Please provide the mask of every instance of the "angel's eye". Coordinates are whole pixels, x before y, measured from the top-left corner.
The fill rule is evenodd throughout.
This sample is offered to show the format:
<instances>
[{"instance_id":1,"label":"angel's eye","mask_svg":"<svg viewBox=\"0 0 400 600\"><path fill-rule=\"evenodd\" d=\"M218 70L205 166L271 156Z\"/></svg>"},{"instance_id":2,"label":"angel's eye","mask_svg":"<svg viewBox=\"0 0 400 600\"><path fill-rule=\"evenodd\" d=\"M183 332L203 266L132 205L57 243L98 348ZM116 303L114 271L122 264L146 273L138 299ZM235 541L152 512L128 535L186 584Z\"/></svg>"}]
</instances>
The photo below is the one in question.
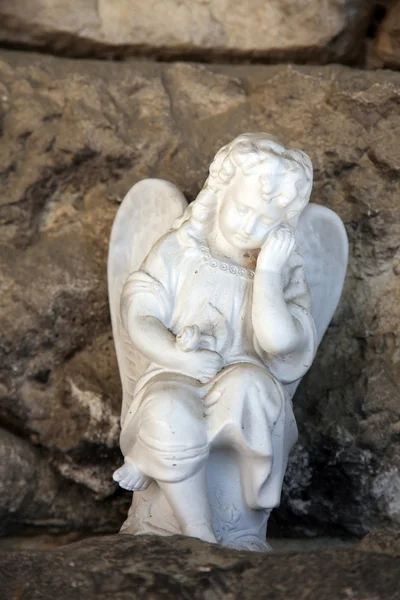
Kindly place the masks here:
<instances>
[{"instance_id":1,"label":"angel's eye","mask_svg":"<svg viewBox=\"0 0 400 600\"><path fill-rule=\"evenodd\" d=\"M263 225L267 227L273 224L273 220L269 218L263 217L265 218L261 218L260 220Z\"/></svg>"}]
</instances>

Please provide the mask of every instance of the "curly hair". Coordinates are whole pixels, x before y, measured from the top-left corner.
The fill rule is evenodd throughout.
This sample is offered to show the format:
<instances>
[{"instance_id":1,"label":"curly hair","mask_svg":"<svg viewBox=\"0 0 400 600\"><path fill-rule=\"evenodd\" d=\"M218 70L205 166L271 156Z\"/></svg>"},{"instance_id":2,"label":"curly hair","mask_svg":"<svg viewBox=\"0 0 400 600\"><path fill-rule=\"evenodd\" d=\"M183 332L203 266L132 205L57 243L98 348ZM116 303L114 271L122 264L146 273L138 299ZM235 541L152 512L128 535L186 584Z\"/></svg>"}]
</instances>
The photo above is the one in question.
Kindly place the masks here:
<instances>
[{"instance_id":1,"label":"curly hair","mask_svg":"<svg viewBox=\"0 0 400 600\"><path fill-rule=\"evenodd\" d=\"M282 177L293 176L297 193L295 199L287 203L288 210L286 216L286 222L292 226L296 225L300 214L307 204L311 193L313 172L310 158L301 150L289 149L280 144L276 139L266 133L246 133L238 136L230 143L222 147L217 153L209 168L209 175L201 191L194 202L189 205L185 212L174 224L174 229L183 228L188 236L200 239L207 237L212 230L221 199L221 193L228 185L236 174L238 168L246 175L260 172L260 192L263 197L267 196L271 189L271 175L278 175Z\"/></svg>"}]
</instances>

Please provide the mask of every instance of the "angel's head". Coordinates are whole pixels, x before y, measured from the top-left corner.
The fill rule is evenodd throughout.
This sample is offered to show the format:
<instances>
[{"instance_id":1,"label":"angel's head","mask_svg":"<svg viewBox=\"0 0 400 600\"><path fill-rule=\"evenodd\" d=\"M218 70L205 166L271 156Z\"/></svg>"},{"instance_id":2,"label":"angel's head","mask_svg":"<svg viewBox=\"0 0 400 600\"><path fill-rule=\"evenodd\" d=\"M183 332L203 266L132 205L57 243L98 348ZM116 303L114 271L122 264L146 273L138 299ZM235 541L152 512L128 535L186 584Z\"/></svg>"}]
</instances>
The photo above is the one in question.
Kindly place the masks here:
<instances>
[{"instance_id":1,"label":"angel's head","mask_svg":"<svg viewBox=\"0 0 400 600\"><path fill-rule=\"evenodd\" d=\"M239 248L251 250L261 248L271 230L283 223L295 228L299 217L309 200L312 184L312 166L309 157L302 151L288 149L266 134L260 133L241 134L218 152L210 166L210 173L203 189L195 201L190 206L182 221L187 223L190 235L200 238L209 235L217 223L220 232L229 243Z\"/></svg>"}]
</instances>

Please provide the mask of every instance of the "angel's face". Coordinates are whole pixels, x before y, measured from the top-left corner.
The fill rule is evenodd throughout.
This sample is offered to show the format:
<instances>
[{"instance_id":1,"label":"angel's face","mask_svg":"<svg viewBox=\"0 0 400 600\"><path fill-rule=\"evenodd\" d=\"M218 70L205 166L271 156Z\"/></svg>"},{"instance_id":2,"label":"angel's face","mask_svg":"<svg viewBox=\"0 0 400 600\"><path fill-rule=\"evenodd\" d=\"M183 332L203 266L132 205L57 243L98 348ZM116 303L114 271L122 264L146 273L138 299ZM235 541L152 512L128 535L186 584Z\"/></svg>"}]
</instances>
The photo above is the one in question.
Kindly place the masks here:
<instances>
[{"instance_id":1,"label":"angel's face","mask_svg":"<svg viewBox=\"0 0 400 600\"><path fill-rule=\"evenodd\" d=\"M225 239L232 245L243 250L253 250L261 248L266 241L270 232L285 220L288 205L295 196L295 189L292 196L272 177L272 183L268 193L261 193L259 174L246 175L240 174L228 188L219 213L219 224L220 230Z\"/></svg>"}]
</instances>

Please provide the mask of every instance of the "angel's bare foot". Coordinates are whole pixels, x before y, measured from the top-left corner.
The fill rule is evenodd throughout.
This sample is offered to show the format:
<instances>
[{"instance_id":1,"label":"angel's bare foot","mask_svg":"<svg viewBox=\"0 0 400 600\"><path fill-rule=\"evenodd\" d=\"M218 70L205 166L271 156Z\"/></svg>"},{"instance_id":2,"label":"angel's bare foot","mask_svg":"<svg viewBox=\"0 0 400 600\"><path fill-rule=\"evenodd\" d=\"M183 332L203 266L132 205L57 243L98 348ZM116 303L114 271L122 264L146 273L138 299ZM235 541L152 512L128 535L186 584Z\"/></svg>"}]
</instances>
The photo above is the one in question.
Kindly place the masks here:
<instances>
[{"instance_id":1,"label":"angel's bare foot","mask_svg":"<svg viewBox=\"0 0 400 600\"><path fill-rule=\"evenodd\" d=\"M125 460L124 465L115 471L112 478L123 488L130 491L144 491L150 484L152 480L142 473L142 471L129 460Z\"/></svg>"}]
</instances>

